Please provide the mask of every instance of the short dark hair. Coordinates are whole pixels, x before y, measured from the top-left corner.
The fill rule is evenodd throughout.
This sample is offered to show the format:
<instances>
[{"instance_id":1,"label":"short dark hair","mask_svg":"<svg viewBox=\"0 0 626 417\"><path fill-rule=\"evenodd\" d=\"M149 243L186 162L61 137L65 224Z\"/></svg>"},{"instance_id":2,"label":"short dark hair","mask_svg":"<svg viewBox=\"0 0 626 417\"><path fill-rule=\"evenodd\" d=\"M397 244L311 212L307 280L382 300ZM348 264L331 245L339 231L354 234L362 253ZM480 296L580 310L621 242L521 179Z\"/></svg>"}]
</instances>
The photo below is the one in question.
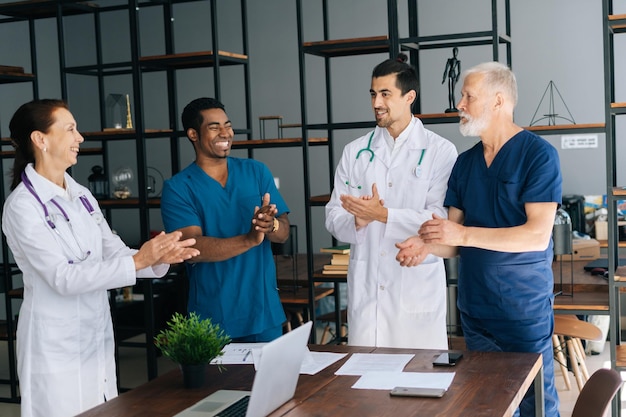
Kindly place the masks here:
<instances>
[{"instance_id":1,"label":"short dark hair","mask_svg":"<svg viewBox=\"0 0 626 417\"><path fill-rule=\"evenodd\" d=\"M13 115L9 123L10 137L15 150L15 157L13 167L11 172L12 180L10 188L13 191L21 181L21 174L29 163L35 163L35 158L33 146L31 139L31 133L35 131L47 133L52 125L55 121L53 114L57 109L62 108L68 109L67 103L62 100L56 99L41 99L31 101L20 106Z\"/></svg>"},{"instance_id":2,"label":"short dark hair","mask_svg":"<svg viewBox=\"0 0 626 417\"><path fill-rule=\"evenodd\" d=\"M217 108L225 111L225 107L221 102L214 98L203 97L195 99L185 106L181 116L183 128L185 132L191 128L195 130L199 133L203 118L200 111Z\"/></svg>"},{"instance_id":3,"label":"short dark hair","mask_svg":"<svg viewBox=\"0 0 626 417\"><path fill-rule=\"evenodd\" d=\"M388 59L379 64L373 69L372 78L376 78L386 76L392 74L396 74L396 85L401 91L403 96L411 90L415 91L417 96L419 92L419 85L417 73L414 67L410 65L406 62L408 59L407 55L401 53L394 59Z\"/></svg>"}]
</instances>

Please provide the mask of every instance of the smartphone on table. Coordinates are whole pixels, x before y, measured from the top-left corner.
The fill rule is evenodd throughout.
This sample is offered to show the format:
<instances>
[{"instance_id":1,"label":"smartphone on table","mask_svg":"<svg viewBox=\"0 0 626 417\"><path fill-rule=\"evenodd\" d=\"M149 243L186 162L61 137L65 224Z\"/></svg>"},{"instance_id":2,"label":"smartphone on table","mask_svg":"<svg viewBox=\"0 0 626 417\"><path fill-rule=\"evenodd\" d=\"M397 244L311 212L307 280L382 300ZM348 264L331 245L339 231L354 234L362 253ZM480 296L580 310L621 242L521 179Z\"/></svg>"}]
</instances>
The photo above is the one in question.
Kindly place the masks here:
<instances>
[{"instance_id":1,"label":"smartphone on table","mask_svg":"<svg viewBox=\"0 0 626 417\"><path fill-rule=\"evenodd\" d=\"M433 362L433 366L455 366L458 361L462 358L463 354L459 352L446 352L439 355Z\"/></svg>"},{"instance_id":2,"label":"smartphone on table","mask_svg":"<svg viewBox=\"0 0 626 417\"><path fill-rule=\"evenodd\" d=\"M415 397L428 397L439 398L443 396L446 390L442 388L432 388L410 387L394 387L390 392L390 396Z\"/></svg>"}]
</instances>

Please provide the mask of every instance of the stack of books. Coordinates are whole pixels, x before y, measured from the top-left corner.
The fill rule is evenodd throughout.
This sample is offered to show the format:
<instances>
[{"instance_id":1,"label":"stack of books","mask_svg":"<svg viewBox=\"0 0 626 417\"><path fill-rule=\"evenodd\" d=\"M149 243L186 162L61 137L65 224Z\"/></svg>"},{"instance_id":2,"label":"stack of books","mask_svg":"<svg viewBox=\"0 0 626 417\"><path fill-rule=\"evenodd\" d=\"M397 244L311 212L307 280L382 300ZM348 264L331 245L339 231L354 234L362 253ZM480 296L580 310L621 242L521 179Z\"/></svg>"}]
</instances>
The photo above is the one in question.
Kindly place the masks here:
<instances>
[{"instance_id":1,"label":"stack of books","mask_svg":"<svg viewBox=\"0 0 626 417\"><path fill-rule=\"evenodd\" d=\"M350 254L350 245L339 245L341 246L336 246L324 248L320 250L323 253L331 253L332 257L330 263L323 266L322 274L329 275L343 275L347 274Z\"/></svg>"}]
</instances>

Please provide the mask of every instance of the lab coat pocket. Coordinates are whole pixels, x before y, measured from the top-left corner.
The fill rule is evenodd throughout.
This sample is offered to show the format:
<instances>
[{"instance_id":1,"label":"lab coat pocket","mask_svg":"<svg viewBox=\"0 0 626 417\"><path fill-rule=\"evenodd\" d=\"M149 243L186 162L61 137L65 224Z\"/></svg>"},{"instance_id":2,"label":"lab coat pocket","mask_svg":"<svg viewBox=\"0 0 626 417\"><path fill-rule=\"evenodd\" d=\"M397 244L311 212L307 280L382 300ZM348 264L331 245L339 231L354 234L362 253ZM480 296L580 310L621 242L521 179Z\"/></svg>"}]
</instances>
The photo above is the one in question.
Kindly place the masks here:
<instances>
[{"instance_id":1,"label":"lab coat pocket","mask_svg":"<svg viewBox=\"0 0 626 417\"><path fill-rule=\"evenodd\" d=\"M33 319L33 331L31 336L33 364L36 364L37 369L42 373L66 372L78 366L80 357L79 353L78 326L79 321L77 318L61 319Z\"/></svg>"},{"instance_id":2,"label":"lab coat pocket","mask_svg":"<svg viewBox=\"0 0 626 417\"><path fill-rule=\"evenodd\" d=\"M429 181L422 177L418 178L413 175L407 177L402 190L403 201L399 207L410 207L418 209L424 208L429 185Z\"/></svg>"},{"instance_id":3,"label":"lab coat pocket","mask_svg":"<svg viewBox=\"0 0 626 417\"><path fill-rule=\"evenodd\" d=\"M441 259L429 255L425 261L417 267L409 268L402 268L401 277L401 285L400 304L403 311L407 313L424 313L437 311L442 308L445 309L445 272Z\"/></svg>"}]
</instances>

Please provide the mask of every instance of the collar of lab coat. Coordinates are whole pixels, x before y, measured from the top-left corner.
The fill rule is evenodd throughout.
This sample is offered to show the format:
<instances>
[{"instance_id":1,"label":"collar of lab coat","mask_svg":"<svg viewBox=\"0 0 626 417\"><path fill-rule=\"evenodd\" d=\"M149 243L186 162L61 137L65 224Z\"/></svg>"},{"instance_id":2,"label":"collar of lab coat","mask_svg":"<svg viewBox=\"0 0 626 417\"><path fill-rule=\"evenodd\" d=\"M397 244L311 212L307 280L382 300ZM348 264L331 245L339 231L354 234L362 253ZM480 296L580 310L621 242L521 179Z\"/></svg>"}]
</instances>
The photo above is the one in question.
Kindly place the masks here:
<instances>
[{"instance_id":1,"label":"collar of lab coat","mask_svg":"<svg viewBox=\"0 0 626 417\"><path fill-rule=\"evenodd\" d=\"M26 167L25 172L28 178L31 182L36 193L44 204L56 197L61 195L59 192L58 188L53 186L54 184L44 177L37 173L32 163L29 163ZM83 195L84 191L82 187L66 172L64 176L65 183L71 200L73 201Z\"/></svg>"},{"instance_id":2,"label":"collar of lab coat","mask_svg":"<svg viewBox=\"0 0 626 417\"><path fill-rule=\"evenodd\" d=\"M414 116L409 124L399 136L399 138L404 138L405 143L401 145L404 148L403 152L408 152L412 150L422 150L427 148L427 138L425 134L425 130L421 120L415 117ZM385 128L377 127L373 138L371 147L375 154L385 165L389 165L389 159L391 155L391 151L386 141L385 137L388 133Z\"/></svg>"}]
</instances>

